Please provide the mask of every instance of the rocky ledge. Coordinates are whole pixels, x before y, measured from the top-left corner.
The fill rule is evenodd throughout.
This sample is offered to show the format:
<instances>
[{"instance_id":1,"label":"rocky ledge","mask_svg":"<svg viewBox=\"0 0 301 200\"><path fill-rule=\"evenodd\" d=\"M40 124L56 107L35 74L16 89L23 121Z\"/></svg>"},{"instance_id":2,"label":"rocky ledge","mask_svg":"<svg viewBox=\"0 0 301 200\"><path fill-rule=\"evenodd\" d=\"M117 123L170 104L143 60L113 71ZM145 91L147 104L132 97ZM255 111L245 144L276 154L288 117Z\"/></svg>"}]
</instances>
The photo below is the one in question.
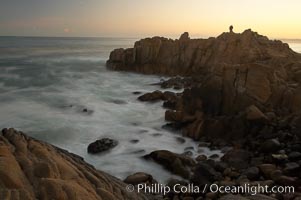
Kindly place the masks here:
<instances>
[{"instance_id":1,"label":"rocky ledge","mask_svg":"<svg viewBox=\"0 0 301 200\"><path fill-rule=\"evenodd\" d=\"M23 133L12 129L4 129L0 137L0 199L7 200L30 200L41 199L45 200L49 199L62 200L88 199L91 200L109 200L118 199L122 200L137 199L147 199L141 194L127 192L124 183L118 179L103 172L97 170L92 166L84 162L82 158L67 151L29 137Z\"/></svg>"}]
</instances>

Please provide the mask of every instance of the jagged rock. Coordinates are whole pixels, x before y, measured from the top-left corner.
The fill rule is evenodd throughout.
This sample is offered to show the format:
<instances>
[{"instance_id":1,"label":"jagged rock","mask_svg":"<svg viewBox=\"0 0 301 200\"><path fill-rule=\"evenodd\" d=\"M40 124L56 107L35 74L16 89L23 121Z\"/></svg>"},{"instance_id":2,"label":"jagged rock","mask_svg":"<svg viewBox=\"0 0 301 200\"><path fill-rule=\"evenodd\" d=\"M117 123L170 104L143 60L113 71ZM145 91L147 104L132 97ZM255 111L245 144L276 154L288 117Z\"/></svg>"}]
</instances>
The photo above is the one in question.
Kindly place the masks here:
<instances>
[{"instance_id":1,"label":"jagged rock","mask_svg":"<svg viewBox=\"0 0 301 200\"><path fill-rule=\"evenodd\" d=\"M191 168L196 164L194 160L192 158L178 154L165 150L157 150L159 151L154 151L149 154L144 156L145 159L151 159L160 164L173 173L181 176L184 178L189 178L191 173Z\"/></svg>"},{"instance_id":2,"label":"jagged rock","mask_svg":"<svg viewBox=\"0 0 301 200\"><path fill-rule=\"evenodd\" d=\"M88 153L96 154L94 153L100 153L108 150L113 148L118 145L118 141L111 139L107 138L103 138L99 140L97 140L94 142L88 145L88 149L87 147Z\"/></svg>"},{"instance_id":3,"label":"jagged rock","mask_svg":"<svg viewBox=\"0 0 301 200\"><path fill-rule=\"evenodd\" d=\"M125 200L130 199L147 199L141 194L126 192L126 185L118 179L103 172L97 170L92 166L84 162L82 158L65 150L53 146L44 142L39 141L13 129L4 129L0 138L0 199L20 200L51 199L71 200L86 199L92 200L111 199L121 199Z\"/></svg>"}]
</instances>

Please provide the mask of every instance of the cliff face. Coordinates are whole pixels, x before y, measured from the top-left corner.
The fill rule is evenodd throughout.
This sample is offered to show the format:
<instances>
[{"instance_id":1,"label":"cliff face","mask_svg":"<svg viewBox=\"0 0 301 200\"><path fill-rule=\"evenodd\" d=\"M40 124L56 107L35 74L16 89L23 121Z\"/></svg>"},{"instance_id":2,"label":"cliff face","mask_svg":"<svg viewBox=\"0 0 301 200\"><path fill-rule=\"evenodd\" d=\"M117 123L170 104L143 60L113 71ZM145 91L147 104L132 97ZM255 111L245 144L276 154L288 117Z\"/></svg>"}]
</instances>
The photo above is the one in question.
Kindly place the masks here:
<instances>
[{"instance_id":1,"label":"cliff face","mask_svg":"<svg viewBox=\"0 0 301 200\"><path fill-rule=\"evenodd\" d=\"M24 134L13 129L4 129L0 137L0 199L6 200L26 200L41 199L45 200L49 199L71 200L78 199L101 200L124 199L146 199L141 195L126 192L125 185L119 180L103 172L97 170L92 166L86 163L80 157L48 144L29 137Z\"/></svg>"},{"instance_id":2,"label":"cliff face","mask_svg":"<svg viewBox=\"0 0 301 200\"><path fill-rule=\"evenodd\" d=\"M178 75L203 77L198 85L193 85L200 88L200 95L204 97L205 104L210 103L210 107L214 107L214 114L231 114L236 113L250 105L254 104L260 108L269 111L274 110L283 114L298 111L301 107L300 101L301 97L299 84L301 81L301 55L291 50L288 45L279 41L271 40L250 30L247 30L240 34L234 33L224 33L216 38L202 39L189 39L188 33L184 33L179 40L174 40L158 37L143 39L135 43L134 48L126 49L117 49L111 52L110 58L107 62L107 66L114 70L124 70L150 74Z\"/></svg>"},{"instance_id":3,"label":"cliff face","mask_svg":"<svg viewBox=\"0 0 301 200\"><path fill-rule=\"evenodd\" d=\"M156 37L143 39L135 43L134 48L124 49L117 49L112 52L107 63L108 67L117 70L127 70L150 74L181 75L193 75L208 72L219 72L228 67L235 65L239 65L262 62L263 64L281 61L285 62L284 59L295 60L301 56L291 50L288 45L278 41L273 41L250 30L246 30L242 34L230 33L224 33L216 38L202 39L189 39L188 34L184 33L179 40L173 40L160 37Z\"/></svg>"}]
</instances>

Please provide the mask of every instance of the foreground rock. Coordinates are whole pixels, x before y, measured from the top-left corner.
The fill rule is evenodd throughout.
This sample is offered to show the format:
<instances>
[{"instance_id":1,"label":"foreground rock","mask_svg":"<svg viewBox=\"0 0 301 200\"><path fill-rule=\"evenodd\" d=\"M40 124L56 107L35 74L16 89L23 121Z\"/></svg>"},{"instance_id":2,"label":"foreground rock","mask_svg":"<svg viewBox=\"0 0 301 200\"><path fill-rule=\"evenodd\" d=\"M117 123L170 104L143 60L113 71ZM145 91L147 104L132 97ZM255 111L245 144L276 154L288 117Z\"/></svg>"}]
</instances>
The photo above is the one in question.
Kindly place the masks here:
<instances>
[{"instance_id":1,"label":"foreground rock","mask_svg":"<svg viewBox=\"0 0 301 200\"><path fill-rule=\"evenodd\" d=\"M0 199L19 200L33 200L38 199L45 200L49 199L72 200L87 199L91 200L132 199L147 199L142 195L127 192L125 188L126 185L116 178L105 173L97 170L92 166L84 162L82 158L76 155L70 153L64 150L34 139L29 137L24 134L13 129L4 129L0 137Z\"/></svg>"},{"instance_id":2,"label":"foreground rock","mask_svg":"<svg viewBox=\"0 0 301 200\"><path fill-rule=\"evenodd\" d=\"M94 154L103 152L113 148L118 145L118 141L112 139L106 138L102 138L104 139L97 140L94 142L88 145L88 153Z\"/></svg>"}]
</instances>

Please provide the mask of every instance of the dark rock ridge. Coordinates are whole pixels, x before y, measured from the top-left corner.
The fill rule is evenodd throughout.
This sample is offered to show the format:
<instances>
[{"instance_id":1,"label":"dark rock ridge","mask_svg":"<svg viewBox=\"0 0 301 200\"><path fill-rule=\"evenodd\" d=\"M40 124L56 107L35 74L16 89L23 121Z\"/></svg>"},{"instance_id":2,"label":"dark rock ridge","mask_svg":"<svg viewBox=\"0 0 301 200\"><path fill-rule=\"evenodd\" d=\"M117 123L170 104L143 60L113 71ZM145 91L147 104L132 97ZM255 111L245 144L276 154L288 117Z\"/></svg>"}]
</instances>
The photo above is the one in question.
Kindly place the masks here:
<instances>
[{"instance_id":1,"label":"dark rock ridge","mask_svg":"<svg viewBox=\"0 0 301 200\"><path fill-rule=\"evenodd\" d=\"M23 133L12 129L4 129L0 137L0 199L19 200L36 200L34 199L47 200L53 199L68 200L86 199L93 200L109 200L118 199L122 200L137 199L147 199L141 194L126 192L126 185L118 179L103 172L97 170L92 166L88 164L80 157L64 150L43 142L39 141L27 136Z\"/></svg>"}]
</instances>

